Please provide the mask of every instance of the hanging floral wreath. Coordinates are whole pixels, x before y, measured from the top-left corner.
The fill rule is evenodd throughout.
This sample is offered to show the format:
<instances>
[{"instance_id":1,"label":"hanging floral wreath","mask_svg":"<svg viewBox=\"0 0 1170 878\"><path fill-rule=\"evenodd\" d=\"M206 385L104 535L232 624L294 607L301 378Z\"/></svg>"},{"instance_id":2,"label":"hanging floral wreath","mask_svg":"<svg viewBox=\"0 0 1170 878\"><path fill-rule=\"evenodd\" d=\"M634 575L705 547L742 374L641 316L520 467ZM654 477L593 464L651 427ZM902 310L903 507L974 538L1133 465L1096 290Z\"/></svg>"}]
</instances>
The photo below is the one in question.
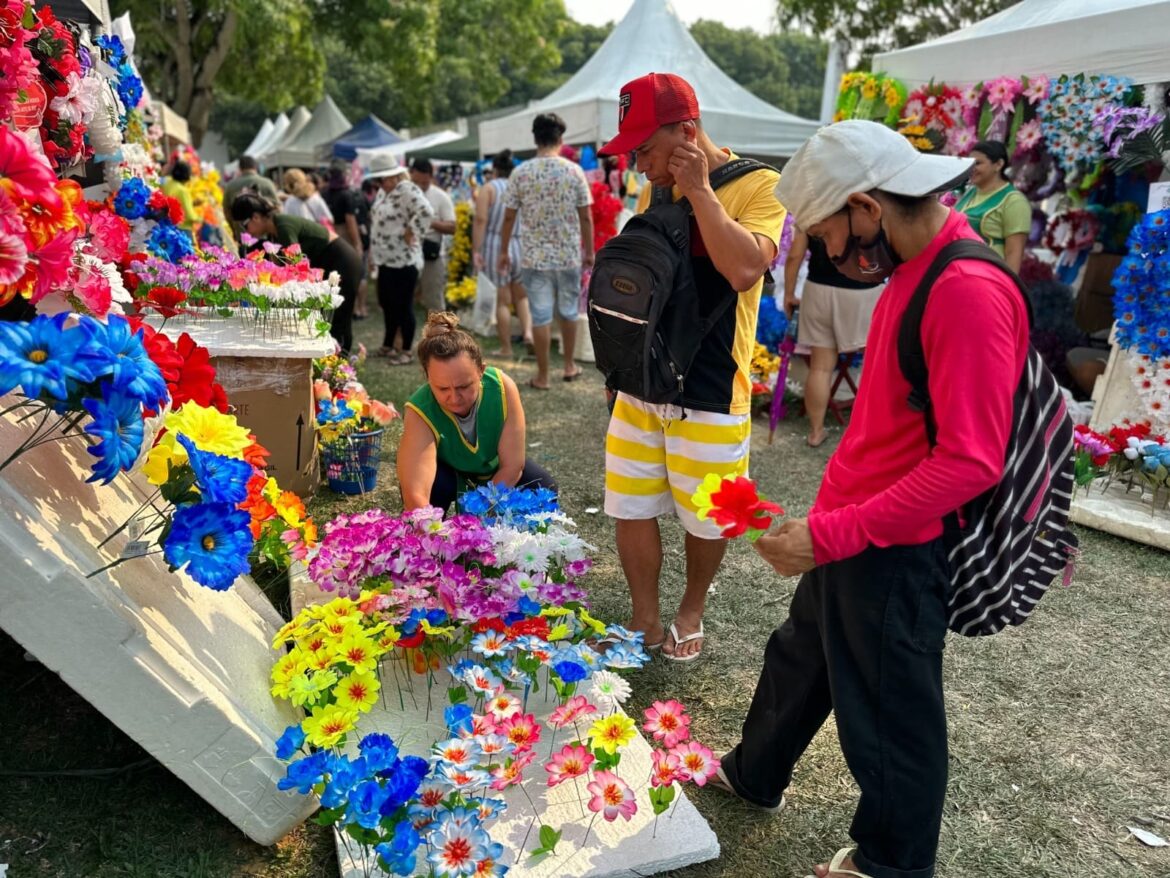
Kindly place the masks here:
<instances>
[{"instance_id":1,"label":"hanging floral wreath","mask_svg":"<svg viewBox=\"0 0 1170 878\"><path fill-rule=\"evenodd\" d=\"M882 122L891 127L897 124L901 114L901 109L906 100L907 92L905 85L898 80L880 73L855 72L842 75L834 121L849 119L859 119Z\"/></svg>"},{"instance_id":2,"label":"hanging floral wreath","mask_svg":"<svg viewBox=\"0 0 1170 878\"><path fill-rule=\"evenodd\" d=\"M1124 106L1132 83L1129 79L1106 76L1080 74L1072 77L1066 75L1051 84L1050 94L1038 105L1041 127L1048 150L1060 165L1066 177L1073 182L1083 182L1083 177L1095 178L1095 169L1101 165L1106 148L1102 127L1096 119L1112 105Z\"/></svg>"},{"instance_id":3,"label":"hanging floral wreath","mask_svg":"<svg viewBox=\"0 0 1170 878\"><path fill-rule=\"evenodd\" d=\"M1095 241L1100 230L1100 225L1096 215L1086 210L1076 209L1054 217L1050 220L1041 245L1059 255L1066 251L1078 251L1091 247Z\"/></svg>"}]
</instances>

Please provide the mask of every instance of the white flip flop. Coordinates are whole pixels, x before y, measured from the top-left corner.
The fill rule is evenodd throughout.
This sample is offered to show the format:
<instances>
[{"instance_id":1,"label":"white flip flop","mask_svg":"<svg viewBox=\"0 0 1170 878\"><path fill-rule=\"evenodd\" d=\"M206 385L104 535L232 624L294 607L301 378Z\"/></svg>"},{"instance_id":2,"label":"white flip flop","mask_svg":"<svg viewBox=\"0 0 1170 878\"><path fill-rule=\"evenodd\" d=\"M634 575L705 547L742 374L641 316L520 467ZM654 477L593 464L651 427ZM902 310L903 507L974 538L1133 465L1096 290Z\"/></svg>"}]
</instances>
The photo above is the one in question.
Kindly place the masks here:
<instances>
[{"instance_id":1,"label":"white flip flop","mask_svg":"<svg viewBox=\"0 0 1170 878\"><path fill-rule=\"evenodd\" d=\"M854 852L854 847L848 847L840 850L835 854L829 864L829 878L836 878L836 876L849 876L849 878L871 878L871 876L853 870L845 869L841 867L842 862ZM810 875L806 878L816 878L816 875Z\"/></svg>"},{"instance_id":2,"label":"white flip flop","mask_svg":"<svg viewBox=\"0 0 1170 878\"><path fill-rule=\"evenodd\" d=\"M679 645L701 639L705 639L704 631L702 622L700 622L700 626L698 631L684 637L680 637L676 626L673 621L668 629L670 635L674 642L676 649ZM703 651L702 646L697 652L684 656L677 656L672 653L662 652L663 657L669 660L680 663L685 663L693 661L699 658Z\"/></svg>"}]
</instances>

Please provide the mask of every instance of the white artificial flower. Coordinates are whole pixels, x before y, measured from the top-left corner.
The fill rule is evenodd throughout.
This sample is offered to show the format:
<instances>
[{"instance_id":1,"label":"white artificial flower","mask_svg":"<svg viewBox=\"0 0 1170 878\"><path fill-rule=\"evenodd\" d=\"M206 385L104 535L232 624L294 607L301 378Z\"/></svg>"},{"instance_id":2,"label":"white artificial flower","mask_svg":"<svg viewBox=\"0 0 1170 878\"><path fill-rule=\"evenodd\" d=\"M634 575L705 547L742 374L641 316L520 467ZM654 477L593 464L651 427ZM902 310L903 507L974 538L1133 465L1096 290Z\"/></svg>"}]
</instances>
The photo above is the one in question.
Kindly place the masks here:
<instances>
[{"instance_id":1,"label":"white artificial flower","mask_svg":"<svg viewBox=\"0 0 1170 878\"><path fill-rule=\"evenodd\" d=\"M604 709L611 710L615 709L626 701L631 693L631 688L628 682L615 673L605 670L599 670L593 674L591 679L590 698L598 706Z\"/></svg>"}]
</instances>

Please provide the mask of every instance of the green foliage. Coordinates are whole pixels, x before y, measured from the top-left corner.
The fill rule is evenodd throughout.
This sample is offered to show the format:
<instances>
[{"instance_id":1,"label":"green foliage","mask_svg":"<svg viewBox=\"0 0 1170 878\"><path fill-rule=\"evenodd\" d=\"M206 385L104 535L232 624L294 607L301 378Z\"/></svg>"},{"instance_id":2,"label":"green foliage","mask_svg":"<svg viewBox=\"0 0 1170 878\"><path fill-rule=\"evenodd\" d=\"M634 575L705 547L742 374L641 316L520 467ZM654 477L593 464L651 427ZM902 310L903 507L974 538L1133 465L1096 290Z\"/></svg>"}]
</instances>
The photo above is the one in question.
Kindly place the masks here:
<instances>
[{"instance_id":1,"label":"green foliage","mask_svg":"<svg viewBox=\"0 0 1170 878\"><path fill-rule=\"evenodd\" d=\"M508 91L499 102L500 106L521 105L547 95L566 82L591 58L613 30L613 22L599 26L580 23L571 19L564 19L556 47L560 57L559 66L546 72L542 75L525 79L516 77L504 64L501 69L506 71L510 80Z\"/></svg>"},{"instance_id":2,"label":"green foliage","mask_svg":"<svg viewBox=\"0 0 1170 878\"><path fill-rule=\"evenodd\" d=\"M792 113L808 118L815 118L819 115L827 48L823 41L798 33L762 35L748 28L733 30L716 21L700 20L690 27L691 34L711 59L735 81L768 103Z\"/></svg>"},{"instance_id":3,"label":"green foliage","mask_svg":"<svg viewBox=\"0 0 1170 878\"><path fill-rule=\"evenodd\" d=\"M777 19L783 28L794 27L844 42L848 49L867 58L877 53L915 44L953 31L981 20L1017 2L1017 0L777 0Z\"/></svg>"},{"instance_id":4,"label":"green foliage","mask_svg":"<svg viewBox=\"0 0 1170 878\"><path fill-rule=\"evenodd\" d=\"M537 857L542 855L555 853L555 849L562 836L562 832L554 829L550 826L542 823L539 833L540 846L531 852L531 857Z\"/></svg>"}]
</instances>

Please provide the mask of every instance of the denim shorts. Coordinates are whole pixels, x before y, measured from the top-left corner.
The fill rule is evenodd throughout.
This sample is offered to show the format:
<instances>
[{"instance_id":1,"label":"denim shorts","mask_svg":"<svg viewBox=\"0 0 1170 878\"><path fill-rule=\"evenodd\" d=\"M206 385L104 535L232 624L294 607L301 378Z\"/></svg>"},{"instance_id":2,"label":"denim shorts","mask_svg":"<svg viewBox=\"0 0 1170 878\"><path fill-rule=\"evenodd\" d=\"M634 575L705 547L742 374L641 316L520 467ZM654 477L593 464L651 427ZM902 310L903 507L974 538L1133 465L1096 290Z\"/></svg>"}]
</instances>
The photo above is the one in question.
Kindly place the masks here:
<instances>
[{"instance_id":1,"label":"denim shorts","mask_svg":"<svg viewBox=\"0 0 1170 878\"><path fill-rule=\"evenodd\" d=\"M555 303L556 316L562 320L571 321L577 319L582 279L581 267L559 269L524 269L521 273L521 280L527 294L533 326L544 326L552 323Z\"/></svg>"}]
</instances>

